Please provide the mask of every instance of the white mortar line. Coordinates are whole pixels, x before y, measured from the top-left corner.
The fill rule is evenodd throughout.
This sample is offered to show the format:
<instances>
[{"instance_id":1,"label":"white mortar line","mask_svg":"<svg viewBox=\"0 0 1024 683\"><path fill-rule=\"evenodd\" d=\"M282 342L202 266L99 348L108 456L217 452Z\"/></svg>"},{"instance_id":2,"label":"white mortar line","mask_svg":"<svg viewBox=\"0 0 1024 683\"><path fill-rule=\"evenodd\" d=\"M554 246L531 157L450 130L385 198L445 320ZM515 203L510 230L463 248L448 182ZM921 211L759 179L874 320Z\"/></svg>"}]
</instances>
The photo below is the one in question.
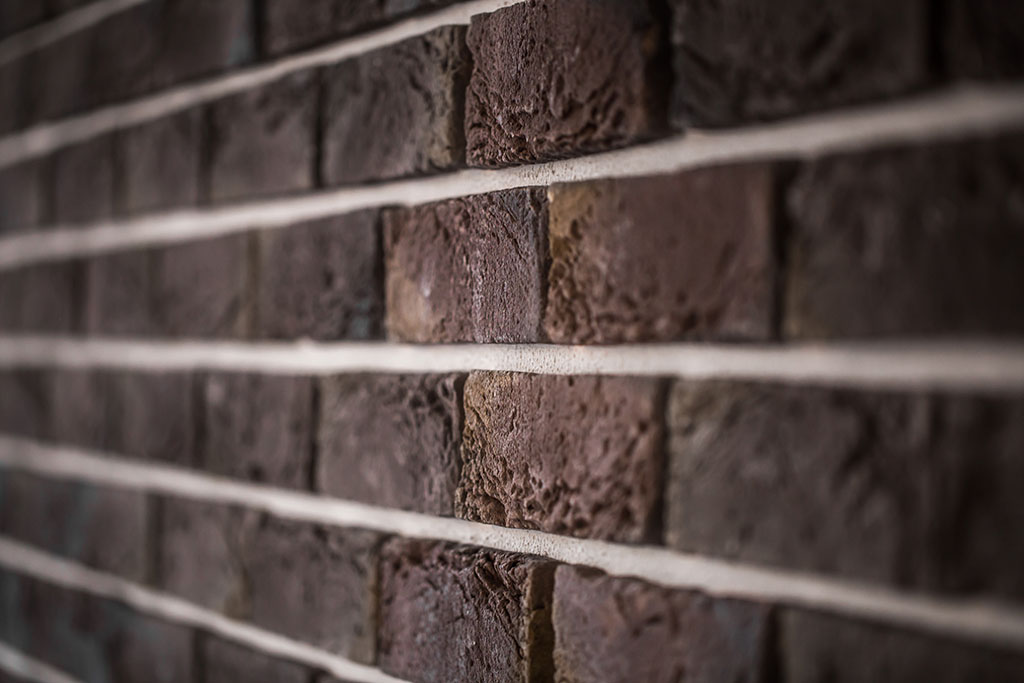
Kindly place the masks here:
<instances>
[{"instance_id":1,"label":"white mortar line","mask_svg":"<svg viewBox=\"0 0 1024 683\"><path fill-rule=\"evenodd\" d=\"M695 132L629 148L567 160L495 170L470 169L446 174L205 208L195 208L88 225L49 227L0 239L0 270L37 262L151 245L175 243L262 228L278 228L303 221L388 205L410 205L512 188L613 177L643 176L731 162L812 157L826 153L987 133L997 130L1024 128L1024 85L960 88L896 102L719 132Z\"/></svg>"},{"instance_id":2,"label":"white mortar line","mask_svg":"<svg viewBox=\"0 0 1024 683\"><path fill-rule=\"evenodd\" d=\"M160 341L18 336L0 336L0 368L38 367L99 368L156 371L214 370L276 374L326 375L361 372L398 373L438 373L480 370L566 375L608 375L667 376L691 379L752 380L871 388L964 390L994 392L1021 392L1024 388L1024 342L895 342L763 345L736 345L694 343L604 346L578 346L543 344L469 344L423 345L380 342L366 343Z\"/></svg>"},{"instance_id":3,"label":"white mortar line","mask_svg":"<svg viewBox=\"0 0 1024 683\"><path fill-rule=\"evenodd\" d=\"M45 23L27 29L0 41L0 66L98 23L106 18L150 0L100 0L68 12ZM19 137L17 135L2 139L1 144L9 139Z\"/></svg>"},{"instance_id":4,"label":"white mortar line","mask_svg":"<svg viewBox=\"0 0 1024 683\"><path fill-rule=\"evenodd\" d=\"M182 85L126 103L114 105L51 123L43 123L18 133L0 139L0 168L118 129L146 122L239 92L258 87L293 73L330 64L417 36L443 26L468 24L472 15L491 12L523 0L473 0L452 5L429 14L404 19L387 26L313 50L273 61L236 70L227 75ZM124 0L134 4L144 0Z\"/></svg>"},{"instance_id":5,"label":"white mortar line","mask_svg":"<svg viewBox=\"0 0 1024 683\"><path fill-rule=\"evenodd\" d=\"M0 670L14 677L37 683L84 683L47 664L33 658L0 641Z\"/></svg>"},{"instance_id":6,"label":"white mortar line","mask_svg":"<svg viewBox=\"0 0 1024 683\"><path fill-rule=\"evenodd\" d=\"M113 575L97 571L39 550L0 535L0 565L13 571L29 575L62 587L122 602L139 612L165 620L204 630L269 655L293 661L344 679L366 683L403 683L374 667L360 664L321 649L251 625L233 620L215 612ZM55 680L51 683L65 683Z\"/></svg>"},{"instance_id":7,"label":"white mortar line","mask_svg":"<svg viewBox=\"0 0 1024 683\"><path fill-rule=\"evenodd\" d=\"M635 577L671 587L698 590L714 595L779 603L876 620L957 637L993 642L1015 648L1024 648L1024 611L1021 607L978 600L954 600L793 571L739 564L655 547L634 546L573 538L535 531L505 528L451 518L436 517L251 484L159 465L145 464L75 448L45 445L22 439L0 437L0 465L53 476L222 504L248 506L280 517L342 527L354 527L402 536L452 542L517 553L535 554L565 563L595 567L611 575Z\"/></svg>"}]
</instances>

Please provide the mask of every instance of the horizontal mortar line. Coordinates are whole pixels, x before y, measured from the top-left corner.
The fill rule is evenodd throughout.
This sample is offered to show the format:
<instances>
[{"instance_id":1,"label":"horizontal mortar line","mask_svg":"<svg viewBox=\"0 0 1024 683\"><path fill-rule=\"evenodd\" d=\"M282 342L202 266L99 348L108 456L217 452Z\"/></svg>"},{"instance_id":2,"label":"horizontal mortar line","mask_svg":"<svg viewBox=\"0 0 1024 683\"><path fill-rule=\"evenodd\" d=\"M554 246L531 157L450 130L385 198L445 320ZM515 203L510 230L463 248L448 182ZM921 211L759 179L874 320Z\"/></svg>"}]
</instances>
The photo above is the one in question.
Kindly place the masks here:
<instances>
[{"instance_id":1,"label":"horizontal mortar line","mask_svg":"<svg viewBox=\"0 0 1024 683\"><path fill-rule=\"evenodd\" d=\"M763 345L692 343L576 346L548 344L447 344L429 345L380 342L250 342L118 339L0 335L0 368L52 367L125 369L148 371L214 370L274 374L323 375L364 372L395 373L427 373L499 371L557 375L609 375L664 376L692 379L747 380L869 388L1018 392L1024 389L1024 341L1008 342L863 342Z\"/></svg>"},{"instance_id":2,"label":"horizontal mortar line","mask_svg":"<svg viewBox=\"0 0 1024 683\"><path fill-rule=\"evenodd\" d=\"M0 41L0 66L15 60L45 46L58 41L72 34L90 27L113 15L150 0L98 0L39 25L31 27ZM5 140L18 137L22 134L18 134L0 140L0 144Z\"/></svg>"},{"instance_id":3,"label":"horizontal mortar line","mask_svg":"<svg viewBox=\"0 0 1024 683\"><path fill-rule=\"evenodd\" d=\"M824 153L927 140L936 140L1003 129L1024 128L1024 86L962 87L895 102L718 132L694 132L624 149L559 161L494 170L472 169L439 175L344 188L215 207L186 209L88 225L52 226L0 239L0 270L27 264L145 246L176 243L263 228L281 228L304 221L389 205L411 205L507 189L613 177L631 177L671 172L728 162L815 157Z\"/></svg>"},{"instance_id":4,"label":"horizontal mortar line","mask_svg":"<svg viewBox=\"0 0 1024 683\"><path fill-rule=\"evenodd\" d=\"M362 683L405 683L374 667L357 663L311 645L235 620L172 595L166 594L117 576L95 570L0 535L0 565L12 571L25 574L58 586L121 602L141 613L168 621L203 630L262 653L325 671L333 676Z\"/></svg>"},{"instance_id":5,"label":"horizontal mortar line","mask_svg":"<svg viewBox=\"0 0 1024 683\"><path fill-rule=\"evenodd\" d=\"M78 679L74 678L52 666L27 655L4 642L0 640L0 670L14 677L37 683L85 683ZM0 556L0 564L4 563Z\"/></svg>"},{"instance_id":6,"label":"horizontal mortar line","mask_svg":"<svg viewBox=\"0 0 1024 683\"><path fill-rule=\"evenodd\" d=\"M942 598L795 571L741 564L649 546L635 546L567 537L536 531L515 529L386 508L242 482L166 466L146 464L76 448L45 445L30 440L0 437L0 465L44 475L227 505L239 505L289 519L341 527L354 527L398 536L443 541L545 557L563 563L594 567L614 576L633 577L676 588L698 590L712 595L770 602L819 610L1020 649L1024 647L1024 608L982 600Z\"/></svg>"},{"instance_id":7,"label":"horizontal mortar line","mask_svg":"<svg viewBox=\"0 0 1024 683\"><path fill-rule=\"evenodd\" d=\"M238 69L228 74L193 83L188 83L128 102L109 106L83 114L52 122L40 124L21 132L0 139L0 168L47 153L64 146L92 138L114 130L146 122L239 92L258 87L293 73L327 65L430 32L443 26L467 25L474 14L489 13L523 0L471 0L453 5L431 13L398 21L388 26L341 40L317 49ZM121 0L136 3L145 0Z\"/></svg>"}]
</instances>

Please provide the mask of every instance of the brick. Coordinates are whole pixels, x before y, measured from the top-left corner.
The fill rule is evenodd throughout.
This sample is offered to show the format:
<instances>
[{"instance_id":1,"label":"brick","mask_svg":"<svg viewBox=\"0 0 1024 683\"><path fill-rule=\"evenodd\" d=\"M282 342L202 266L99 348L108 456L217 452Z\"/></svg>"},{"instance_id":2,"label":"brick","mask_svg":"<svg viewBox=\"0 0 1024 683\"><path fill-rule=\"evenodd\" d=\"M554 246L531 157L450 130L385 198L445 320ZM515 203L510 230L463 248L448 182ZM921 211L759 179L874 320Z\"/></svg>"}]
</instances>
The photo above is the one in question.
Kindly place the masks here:
<instances>
[{"instance_id":1,"label":"brick","mask_svg":"<svg viewBox=\"0 0 1024 683\"><path fill-rule=\"evenodd\" d=\"M923 0L892 3L884 0L869 0L855 5L837 0L796 0L753 6L740 0L671 0L675 83L672 106L673 121L679 126L716 127L784 117L876 99L883 99L922 88L933 79L929 65L929 3Z\"/></svg>"},{"instance_id":2,"label":"brick","mask_svg":"<svg viewBox=\"0 0 1024 683\"><path fill-rule=\"evenodd\" d=\"M85 263L86 297L84 309L84 326L88 333L103 336L152 336L158 333L153 318L152 272L153 250L137 250L103 254L92 258Z\"/></svg>"},{"instance_id":3,"label":"brick","mask_svg":"<svg viewBox=\"0 0 1024 683\"><path fill-rule=\"evenodd\" d=\"M936 683L967 683L977 681L1016 681L1024 677L1024 658L1018 653L998 650L993 646L957 641L924 633L915 633L869 622L845 620L841 617L787 609L780 620L780 660L788 681L799 683L827 680L837 683L886 681L894 683L911 683L919 681L932 681Z\"/></svg>"},{"instance_id":4,"label":"brick","mask_svg":"<svg viewBox=\"0 0 1024 683\"><path fill-rule=\"evenodd\" d=\"M198 445L197 461L199 468L221 475L293 488L307 488L311 480L311 465L313 433L313 384L311 378L297 377L264 376L252 374L211 374L200 379L203 404L202 440Z\"/></svg>"},{"instance_id":5,"label":"brick","mask_svg":"<svg viewBox=\"0 0 1024 683\"><path fill-rule=\"evenodd\" d=\"M320 380L320 420L317 441L316 490L332 496L388 507L451 517L460 464L459 447L462 424L462 375L355 375L349 374Z\"/></svg>"},{"instance_id":6,"label":"brick","mask_svg":"<svg viewBox=\"0 0 1024 683\"><path fill-rule=\"evenodd\" d=\"M203 683L233 683L239 681L245 681L249 683L309 683L312 673L309 669L292 662L275 658L230 642L207 636L203 638L201 647L204 670Z\"/></svg>"},{"instance_id":7,"label":"brick","mask_svg":"<svg viewBox=\"0 0 1024 683\"><path fill-rule=\"evenodd\" d=\"M253 3L248 0L167 0L159 5L160 49L154 68L154 86L160 88L228 70L254 61L256 48L253 33L254 19L252 15Z\"/></svg>"},{"instance_id":8,"label":"brick","mask_svg":"<svg viewBox=\"0 0 1024 683\"><path fill-rule=\"evenodd\" d=\"M549 191L551 265L544 327L551 341L563 343L604 343L666 341L685 339L763 340L773 335L775 283L778 268L774 243L780 169L769 164L753 163L704 169L663 176L609 180L554 186Z\"/></svg>"},{"instance_id":9,"label":"brick","mask_svg":"<svg viewBox=\"0 0 1024 683\"><path fill-rule=\"evenodd\" d=\"M118 452L121 444L119 434L122 403L117 393L114 374L102 371L69 369L54 369L48 373L49 428L48 432L53 441L59 444L92 450Z\"/></svg>"},{"instance_id":10,"label":"brick","mask_svg":"<svg viewBox=\"0 0 1024 683\"><path fill-rule=\"evenodd\" d=\"M30 53L27 57L28 107L27 122L34 123L60 118L88 109L95 101L91 77L91 60L94 35L89 31L78 31Z\"/></svg>"},{"instance_id":11,"label":"brick","mask_svg":"<svg viewBox=\"0 0 1024 683\"><path fill-rule=\"evenodd\" d=\"M1006 136L914 148L906 147L829 157L803 166L788 193L789 235L784 331L788 336L809 338L1020 334L1024 329L1024 205L1024 136Z\"/></svg>"},{"instance_id":12,"label":"brick","mask_svg":"<svg viewBox=\"0 0 1024 683\"><path fill-rule=\"evenodd\" d=\"M397 677L417 681L527 681L550 680L550 611L554 564L538 558L420 541L398 540L387 543L382 551L378 664L382 670Z\"/></svg>"},{"instance_id":13,"label":"brick","mask_svg":"<svg viewBox=\"0 0 1024 683\"><path fill-rule=\"evenodd\" d=\"M118 212L130 214L196 205L200 197L200 160L203 118L201 109L191 109L174 115L121 131L116 135L116 151L119 171Z\"/></svg>"},{"instance_id":14,"label":"brick","mask_svg":"<svg viewBox=\"0 0 1024 683\"><path fill-rule=\"evenodd\" d=\"M0 100L6 104L0 110L0 135L7 135L25 127L28 113L28 82L26 78L28 66L28 58L21 58L0 65ZM4 182L0 179L0 193ZM0 218L1 226L4 218Z\"/></svg>"},{"instance_id":15,"label":"brick","mask_svg":"<svg viewBox=\"0 0 1024 683\"><path fill-rule=\"evenodd\" d=\"M30 0L46 7L50 15L59 15L84 6L97 0L43 0L43 3L38 0Z\"/></svg>"},{"instance_id":16,"label":"brick","mask_svg":"<svg viewBox=\"0 0 1024 683\"><path fill-rule=\"evenodd\" d=\"M457 517L515 528L528 528L575 536L630 542L652 540L657 533L663 465L663 387L658 380L604 377L583 377L475 372L466 381L461 475L456 496Z\"/></svg>"},{"instance_id":17,"label":"brick","mask_svg":"<svg viewBox=\"0 0 1024 683\"><path fill-rule=\"evenodd\" d=\"M1014 78L1024 75L1024 8L1019 3L1005 2L1001 0L954 0L944 5L946 14L945 21L946 30L944 47L949 68L953 76L969 78Z\"/></svg>"},{"instance_id":18,"label":"brick","mask_svg":"<svg viewBox=\"0 0 1024 683\"><path fill-rule=\"evenodd\" d=\"M162 3L145 2L112 14L93 27L86 29L91 36L89 81L89 107L120 102L152 90L155 84L153 77L160 47L161 11Z\"/></svg>"},{"instance_id":19,"label":"brick","mask_svg":"<svg viewBox=\"0 0 1024 683\"><path fill-rule=\"evenodd\" d=\"M0 234L19 231L25 231L43 224L47 218L46 214L49 202L46 184L46 165L43 161L34 160L0 169Z\"/></svg>"},{"instance_id":20,"label":"brick","mask_svg":"<svg viewBox=\"0 0 1024 683\"><path fill-rule=\"evenodd\" d=\"M532 0L486 14L474 16L467 37L474 64L466 101L467 156L470 165L491 167L556 159L623 146L662 134L666 128L666 100L670 68L662 43L660 21L647 0Z\"/></svg>"},{"instance_id":21,"label":"brick","mask_svg":"<svg viewBox=\"0 0 1024 683\"><path fill-rule=\"evenodd\" d=\"M315 71L307 71L290 75L263 87L221 99L210 105L209 199L219 201L292 192L311 189L314 183L314 130L316 118L317 82Z\"/></svg>"},{"instance_id":22,"label":"brick","mask_svg":"<svg viewBox=\"0 0 1024 683\"><path fill-rule=\"evenodd\" d=\"M56 333L78 331L81 327L81 283L84 278L80 264L72 261L59 262L30 265L0 273L0 329L23 332Z\"/></svg>"},{"instance_id":23,"label":"brick","mask_svg":"<svg viewBox=\"0 0 1024 683\"><path fill-rule=\"evenodd\" d=\"M672 682L768 681L767 669L772 647L769 608L760 604L708 597L700 593L668 589L635 580L608 577L595 570L560 565L556 571L552 616L553 625L555 679L567 683L625 683L633 681Z\"/></svg>"},{"instance_id":24,"label":"brick","mask_svg":"<svg viewBox=\"0 0 1024 683\"><path fill-rule=\"evenodd\" d=\"M373 339L382 337L383 319L383 292L378 217L374 210L259 233L257 237L259 282L256 294L256 335L261 338L288 339L307 337L318 340Z\"/></svg>"},{"instance_id":25,"label":"brick","mask_svg":"<svg viewBox=\"0 0 1024 683\"><path fill-rule=\"evenodd\" d=\"M543 297L543 278L546 267L547 206L541 190L517 189L450 200L412 208L384 211L383 218L385 262L386 328L391 339L416 342L497 342L520 343L539 341Z\"/></svg>"},{"instance_id":26,"label":"brick","mask_svg":"<svg viewBox=\"0 0 1024 683\"><path fill-rule=\"evenodd\" d=\"M39 439L48 438L51 406L49 377L39 370L23 369L0 369L0 433Z\"/></svg>"},{"instance_id":27,"label":"brick","mask_svg":"<svg viewBox=\"0 0 1024 683\"><path fill-rule=\"evenodd\" d=\"M463 103L470 67L468 51L465 45L465 28L449 26L340 63L325 71L325 123L323 143L322 176L326 184L335 185L426 174L461 166L464 160Z\"/></svg>"},{"instance_id":28,"label":"brick","mask_svg":"<svg viewBox=\"0 0 1024 683\"><path fill-rule=\"evenodd\" d=\"M1018 454L1024 444L1024 402L1021 398L889 393L745 383L683 382L674 385L669 402L669 461L665 519L667 544L680 550L738 560L948 592L1024 596L1024 551L1012 541L1024 520L1018 502L1024 473Z\"/></svg>"},{"instance_id":29,"label":"brick","mask_svg":"<svg viewBox=\"0 0 1024 683\"><path fill-rule=\"evenodd\" d=\"M5 0L0 6L0 36L7 36L21 31L35 24L42 22L45 16L45 4L37 0Z\"/></svg>"},{"instance_id":30,"label":"brick","mask_svg":"<svg viewBox=\"0 0 1024 683\"><path fill-rule=\"evenodd\" d=\"M52 157L53 199L53 217L58 224L97 222L111 217L113 213L114 189L114 167L113 136L107 135L58 150Z\"/></svg>"}]
</instances>

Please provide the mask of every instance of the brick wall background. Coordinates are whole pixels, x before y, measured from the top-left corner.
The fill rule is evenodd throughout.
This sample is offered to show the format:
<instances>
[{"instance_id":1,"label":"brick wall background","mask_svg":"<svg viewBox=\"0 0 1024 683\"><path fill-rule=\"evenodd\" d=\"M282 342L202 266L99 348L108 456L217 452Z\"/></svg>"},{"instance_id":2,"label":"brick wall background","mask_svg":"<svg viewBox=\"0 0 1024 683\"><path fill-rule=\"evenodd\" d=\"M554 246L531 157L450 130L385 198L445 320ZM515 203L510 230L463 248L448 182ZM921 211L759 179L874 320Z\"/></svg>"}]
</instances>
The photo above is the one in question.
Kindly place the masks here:
<instances>
[{"instance_id":1,"label":"brick wall background","mask_svg":"<svg viewBox=\"0 0 1024 683\"><path fill-rule=\"evenodd\" d=\"M1024 681L1024 51L1024 5L1002 0L779 0L4 0L0 0L0 680L54 683L293 681L759 682Z\"/></svg>"}]
</instances>

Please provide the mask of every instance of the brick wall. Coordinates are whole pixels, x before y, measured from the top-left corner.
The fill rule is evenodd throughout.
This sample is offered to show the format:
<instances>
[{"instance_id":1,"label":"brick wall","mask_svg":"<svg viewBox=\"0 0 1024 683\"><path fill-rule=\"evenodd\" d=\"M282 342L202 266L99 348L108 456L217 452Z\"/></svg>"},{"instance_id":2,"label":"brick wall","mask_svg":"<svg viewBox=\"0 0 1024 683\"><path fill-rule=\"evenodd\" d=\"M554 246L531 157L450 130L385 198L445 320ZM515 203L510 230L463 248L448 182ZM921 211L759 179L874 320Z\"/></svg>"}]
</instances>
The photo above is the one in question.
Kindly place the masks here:
<instances>
[{"instance_id":1,"label":"brick wall","mask_svg":"<svg viewBox=\"0 0 1024 683\"><path fill-rule=\"evenodd\" d=\"M744 3L737 0L0 0L0 680L76 682L367 681L687 682L1008 681L1024 679L1024 16L1013 2L962 0Z\"/></svg>"}]
</instances>

